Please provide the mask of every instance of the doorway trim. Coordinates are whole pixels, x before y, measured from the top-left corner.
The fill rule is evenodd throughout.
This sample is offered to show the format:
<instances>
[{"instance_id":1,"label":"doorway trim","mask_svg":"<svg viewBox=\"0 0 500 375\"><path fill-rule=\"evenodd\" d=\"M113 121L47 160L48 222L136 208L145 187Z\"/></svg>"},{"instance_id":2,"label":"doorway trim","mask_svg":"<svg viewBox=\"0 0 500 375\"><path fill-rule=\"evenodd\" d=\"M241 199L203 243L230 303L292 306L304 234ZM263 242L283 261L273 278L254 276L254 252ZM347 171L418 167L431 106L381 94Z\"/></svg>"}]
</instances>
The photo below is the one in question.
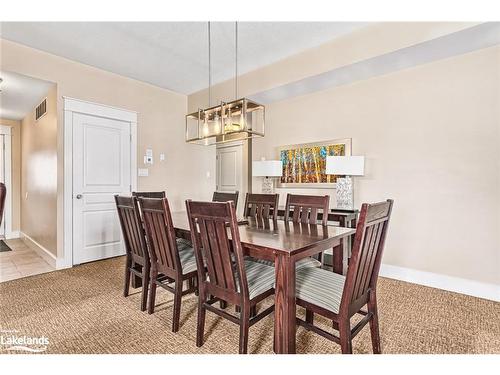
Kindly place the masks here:
<instances>
[{"instance_id":1,"label":"doorway trim","mask_svg":"<svg viewBox=\"0 0 500 375\"><path fill-rule=\"evenodd\" d=\"M0 134L4 135L4 143L0 146L3 148L2 152L4 152L4 176L7 192L5 204L4 218L5 222L5 230L4 235L5 239L19 238L19 232L15 233L12 232L12 221L13 217L12 212L12 147L12 127L5 125L0 125Z\"/></svg>"},{"instance_id":2,"label":"doorway trim","mask_svg":"<svg viewBox=\"0 0 500 375\"><path fill-rule=\"evenodd\" d=\"M130 141L131 173L131 185L132 191L137 190L137 121L138 113L133 111L63 96L64 107L64 156L63 207L63 256L56 259L56 269L69 268L73 266L73 114L77 113L123 121L129 123L131 135Z\"/></svg>"}]
</instances>

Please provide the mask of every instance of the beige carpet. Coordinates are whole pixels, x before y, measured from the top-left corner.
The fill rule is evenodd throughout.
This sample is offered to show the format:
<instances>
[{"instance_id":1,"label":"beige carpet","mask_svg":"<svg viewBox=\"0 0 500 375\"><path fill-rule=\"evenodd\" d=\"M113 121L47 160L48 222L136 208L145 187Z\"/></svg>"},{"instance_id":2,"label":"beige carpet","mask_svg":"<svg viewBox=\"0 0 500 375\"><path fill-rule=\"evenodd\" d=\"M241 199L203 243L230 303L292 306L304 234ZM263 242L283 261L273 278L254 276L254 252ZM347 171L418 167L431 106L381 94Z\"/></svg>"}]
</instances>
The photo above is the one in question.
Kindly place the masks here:
<instances>
[{"instance_id":1,"label":"beige carpet","mask_svg":"<svg viewBox=\"0 0 500 375\"><path fill-rule=\"evenodd\" d=\"M186 296L183 300L180 331L176 334L171 332L172 303L171 294L163 290L158 291L158 306L153 316L139 310L140 293L136 292L128 298L122 298L123 258L116 258L75 267L71 269L0 283L0 329L7 330L15 329L20 334L31 336L45 336L49 338L48 353L238 353L238 326L207 312L207 320L204 346L200 349L195 347L196 323L196 296ZM383 353L500 353L500 303L485 300L407 283L381 278L378 290L382 347ZM272 353L273 319L270 315L250 329L249 353ZM297 337L297 353L339 353L339 346L299 327ZM371 353L369 329L367 325L353 341L353 353Z\"/></svg>"}]
</instances>

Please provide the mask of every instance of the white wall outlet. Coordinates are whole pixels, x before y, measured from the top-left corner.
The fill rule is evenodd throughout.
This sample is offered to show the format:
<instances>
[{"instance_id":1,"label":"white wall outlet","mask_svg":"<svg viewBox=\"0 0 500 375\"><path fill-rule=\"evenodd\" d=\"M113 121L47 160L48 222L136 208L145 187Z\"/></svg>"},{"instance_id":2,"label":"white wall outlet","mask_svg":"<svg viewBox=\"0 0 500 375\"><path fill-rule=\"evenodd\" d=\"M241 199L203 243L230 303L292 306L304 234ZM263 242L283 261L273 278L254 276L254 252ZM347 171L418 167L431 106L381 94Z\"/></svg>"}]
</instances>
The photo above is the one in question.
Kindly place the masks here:
<instances>
[{"instance_id":1,"label":"white wall outlet","mask_svg":"<svg viewBox=\"0 0 500 375\"><path fill-rule=\"evenodd\" d=\"M209 179L211 175L209 170L208 172L207 170L206 174L206 178Z\"/></svg>"},{"instance_id":2,"label":"white wall outlet","mask_svg":"<svg viewBox=\"0 0 500 375\"><path fill-rule=\"evenodd\" d=\"M141 177L147 177L149 174L149 169L147 168L139 168L138 171L138 176Z\"/></svg>"},{"instance_id":3,"label":"white wall outlet","mask_svg":"<svg viewBox=\"0 0 500 375\"><path fill-rule=\"evenodd\" d=\"M160 153L160 161L164 161L165 159L165 154L164 153Z\"/></svg>"}]
</instances>

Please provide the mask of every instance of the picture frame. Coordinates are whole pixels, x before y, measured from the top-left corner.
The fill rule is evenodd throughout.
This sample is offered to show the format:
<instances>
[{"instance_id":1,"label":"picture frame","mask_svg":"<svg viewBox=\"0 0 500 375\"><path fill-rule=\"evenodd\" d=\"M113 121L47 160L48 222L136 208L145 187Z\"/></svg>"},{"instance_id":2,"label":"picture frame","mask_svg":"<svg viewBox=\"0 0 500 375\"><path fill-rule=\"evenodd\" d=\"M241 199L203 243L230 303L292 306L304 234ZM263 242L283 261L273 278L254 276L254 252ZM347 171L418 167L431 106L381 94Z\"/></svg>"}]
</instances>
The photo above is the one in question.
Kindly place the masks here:
<instances>
[{"instance_id":1,"label":"picture frame","mask_svg":"<svg viewBox=\"0 0 500 375\"><path fill-rule=\"evenodd\" d=\"M278 181L278 188L336 188L336 179L344 176L331 176L325 174L326 160L326 155L351 156L352 139L350 138L332 140L308 143L281 146L276 149L277 158L282 161L283 175Z\"/></svg>"}]
</instances>

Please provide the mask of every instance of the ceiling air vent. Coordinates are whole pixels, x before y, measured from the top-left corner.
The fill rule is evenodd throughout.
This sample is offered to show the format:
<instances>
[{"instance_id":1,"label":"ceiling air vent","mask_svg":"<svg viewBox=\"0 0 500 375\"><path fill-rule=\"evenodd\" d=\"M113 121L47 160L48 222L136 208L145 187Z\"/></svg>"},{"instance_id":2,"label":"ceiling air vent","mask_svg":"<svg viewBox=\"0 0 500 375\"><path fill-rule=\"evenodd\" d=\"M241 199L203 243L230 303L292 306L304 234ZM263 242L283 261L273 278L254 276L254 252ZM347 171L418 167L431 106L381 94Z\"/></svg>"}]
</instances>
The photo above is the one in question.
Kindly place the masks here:
<instances>
[{"instance_id":1,"label":"ceiling air vent","mask_svg":"<svg viewBox=\"0 0 500 375\"><path fill-rule=\"evenodd\" d=\"M37 121L46 114L47 107L46 104L46 99L44 99L36 108L36 121Z\"/></svg>"}]
</instances>

